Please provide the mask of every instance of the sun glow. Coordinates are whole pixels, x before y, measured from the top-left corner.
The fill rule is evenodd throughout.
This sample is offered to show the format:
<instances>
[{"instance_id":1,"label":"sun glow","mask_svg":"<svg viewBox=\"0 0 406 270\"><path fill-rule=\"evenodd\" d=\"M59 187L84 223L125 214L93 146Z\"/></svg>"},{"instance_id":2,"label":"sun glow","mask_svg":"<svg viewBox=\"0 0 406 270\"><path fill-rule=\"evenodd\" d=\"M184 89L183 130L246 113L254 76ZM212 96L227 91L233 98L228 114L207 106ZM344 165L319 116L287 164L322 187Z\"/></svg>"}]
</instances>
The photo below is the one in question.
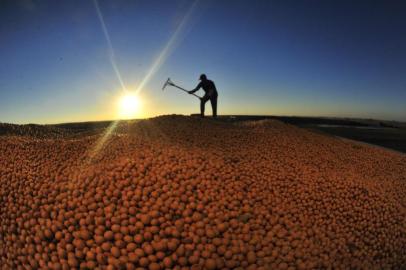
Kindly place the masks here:
<instances>
[{"instance_id":1,"label":"sun glow","mask_svg":"<svg viewBox=\"0 0 406 270\"><path fill-rule=\"evenodd\" d=\"M118 105L118 116L122 119L129 119L138 117L141 111L141 102L139 96L133 93L131 93L127 92L119 98Z\"/></svg>"}]
</instances>

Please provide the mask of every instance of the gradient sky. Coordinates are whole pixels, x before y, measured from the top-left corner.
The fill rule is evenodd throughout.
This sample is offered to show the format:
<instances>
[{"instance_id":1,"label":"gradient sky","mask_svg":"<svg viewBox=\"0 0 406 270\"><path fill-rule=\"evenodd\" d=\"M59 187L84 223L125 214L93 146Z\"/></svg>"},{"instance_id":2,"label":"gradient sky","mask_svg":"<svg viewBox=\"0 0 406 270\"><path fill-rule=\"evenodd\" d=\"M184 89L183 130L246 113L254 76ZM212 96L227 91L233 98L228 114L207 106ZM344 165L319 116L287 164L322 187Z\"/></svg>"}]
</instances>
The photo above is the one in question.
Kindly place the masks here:
<instances>
[{"instance_id":1,"label":"gradient sky","mask_svg":"<svg viewBox=\"0 0 406 270\"><path fill-rule=\"evenodd\" d=\"M343 0L331 1L227 1L203 0L195 2L186 0L160 1L98 1L113 50L113 58L93 1L0 1L0 122L23 123L53 123L113 119L117 118L116 99L123 90L112 64L112 58L126 87L135 90L142 85L139 94L143 102L142 117L176 113L187 114L199 112L198 99L172 88L161 91L162 84L168 78L190 90L196 86L200 73L204 73L216 83L219 93L219 114L257 114L356 117L406 121L406 1L347 1ZM206 104L206 112L211 113L210 103Z\"/></svg>"}]
</instances>

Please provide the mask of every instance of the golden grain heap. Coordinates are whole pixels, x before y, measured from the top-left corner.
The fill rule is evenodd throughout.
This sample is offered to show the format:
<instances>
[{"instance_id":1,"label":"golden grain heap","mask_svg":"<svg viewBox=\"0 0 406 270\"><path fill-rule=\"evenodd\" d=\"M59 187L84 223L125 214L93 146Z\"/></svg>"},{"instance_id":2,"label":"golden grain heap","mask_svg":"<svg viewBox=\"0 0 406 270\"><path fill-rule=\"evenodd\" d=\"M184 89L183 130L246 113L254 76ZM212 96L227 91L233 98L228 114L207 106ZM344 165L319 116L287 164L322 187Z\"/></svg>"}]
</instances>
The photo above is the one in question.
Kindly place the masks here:
<instances>
[{"instance_id":1,"label":"golden grain heap","mask_svg":"<svg viewBox=\"0 0 406 270\"><path fill-rule=\"evenodd\" d=\"M296 269L332 268L337 269L359 269L406 268L406 159L405 155L317 134L272 120L252 122L233 123L179 116L165 116L137 122L121 122L108 137L102 132L78 135L58 130L46 137L47 130L36 127L34 133L16 127L0 136L0 269Z\"/></svg>"}]
</instances>

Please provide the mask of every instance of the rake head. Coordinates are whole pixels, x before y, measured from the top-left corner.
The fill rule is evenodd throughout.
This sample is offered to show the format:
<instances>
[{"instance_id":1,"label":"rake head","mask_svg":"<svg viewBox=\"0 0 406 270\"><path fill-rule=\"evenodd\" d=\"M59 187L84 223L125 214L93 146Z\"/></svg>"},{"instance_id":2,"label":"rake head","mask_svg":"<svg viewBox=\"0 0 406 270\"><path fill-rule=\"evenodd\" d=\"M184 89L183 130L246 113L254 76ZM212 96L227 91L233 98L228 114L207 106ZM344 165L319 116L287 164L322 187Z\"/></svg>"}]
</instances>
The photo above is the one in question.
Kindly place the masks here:
<instances>
[{"instance_id":1,"label":"rake head","mask_svg":"<svg viewBox=\"0 0 406 270\"><path fill-rule=\"evenodd\" d=\"M163 91L167 85L169 85L173 86L174 84L171 80L169 77L164 84L162 88Z\"/></svg>"}]
</instances>

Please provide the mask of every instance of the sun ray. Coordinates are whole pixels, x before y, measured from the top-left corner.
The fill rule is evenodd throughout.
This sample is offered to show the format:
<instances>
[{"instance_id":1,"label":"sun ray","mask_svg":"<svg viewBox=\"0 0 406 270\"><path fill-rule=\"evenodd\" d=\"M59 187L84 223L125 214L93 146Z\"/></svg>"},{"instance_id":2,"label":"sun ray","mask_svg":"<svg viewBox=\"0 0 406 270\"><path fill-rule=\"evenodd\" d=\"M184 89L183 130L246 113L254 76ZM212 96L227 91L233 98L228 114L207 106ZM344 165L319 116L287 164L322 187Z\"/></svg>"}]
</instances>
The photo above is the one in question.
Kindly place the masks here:
<instances>
[{"instance_id":1,"label":"sun ray","mask_svg":"<svg viewBox=\"0 0 406 270\"><path fill-rule=\"evenodd\" d=\"M105 37L107 42L109 54L109 59L111 63L113 69L120 84L122 88L122 90L126 90L126 87L122 79L121 73L120 72L116 63L114 50L113 47L110 37L109 33L106 26L103 15L100 9L98 2L98 0L94 0L94 2L98 17Z\"/></svg>"},{"instance_id":2,"label":"sun ray","mask_svg":"<svg viewBox=\"0 0 406 270\"><path fill-rule=\"evenodd\" d=\"M186 13L183 17L181 21L172 35L151 66L141 82L136 89L136 93L140 92L149 81L159 69L165 62L168 56L171 54L175 47L177 42L187 23L194 12L198 4L199 0L195 0Z\"/></svg>"},{"instance_id":3,"label":"sun ray","mask_svg":"<svg viewBox=\"0 0 406 270\"><path fill-rule=\"evenodd\" d=\"M105 23L104 18L99 6L98 0L94 0L94 3L99 20L108 46L109 58L111 64L117 78L121 86L121 90L125 92L127 90L115 60L115 55L113 47L108 30ZM90 152L89 157L90 162L94 158L103 147L103 146L108 139L116 128L119 121L113 121L106 130L103 134L101 138L97 141L95 145Z\"/></svg>"},{"instance_id":4,"label":"sun ray","mask_svg":"<svg viewBox=\"0 0 406 270\"><path fill-rule=\"evenodd\" d=\"M119 120L115 120L117 121L113 121L106 129L101 136L97 141L94 147L93 147L88 155L88 162L90 163L97 155L101 150L109 138L116 128L119 122Z\"/></svg>"}]
</instances>

